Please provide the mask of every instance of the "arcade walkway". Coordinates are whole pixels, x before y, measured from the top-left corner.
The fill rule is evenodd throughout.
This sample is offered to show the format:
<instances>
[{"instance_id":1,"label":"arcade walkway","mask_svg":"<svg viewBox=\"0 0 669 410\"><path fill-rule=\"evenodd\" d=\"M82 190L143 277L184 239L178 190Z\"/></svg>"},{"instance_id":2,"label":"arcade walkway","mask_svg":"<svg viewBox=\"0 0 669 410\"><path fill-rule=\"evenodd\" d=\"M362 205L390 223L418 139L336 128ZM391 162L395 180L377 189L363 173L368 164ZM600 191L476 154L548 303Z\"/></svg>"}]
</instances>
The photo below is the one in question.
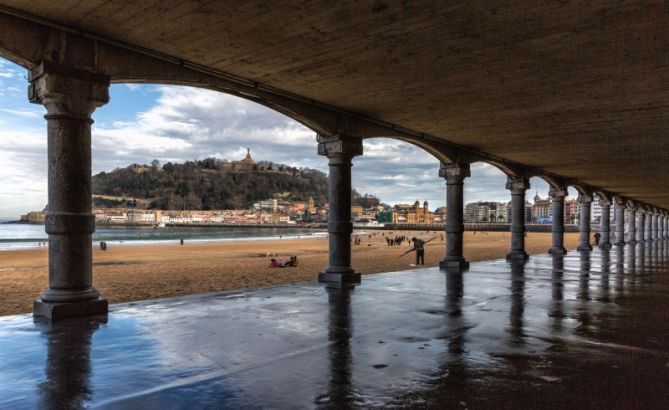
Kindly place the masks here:
<instances>
[{"instance_id":1,"label":"arcade walkway","mask_svg":"<svg viewBox=\"0 0 669 410\"><path fill-rule=\"evenodd\" d=\"M327 290L320 284L312 283L113 305L105 324L82 318L50 323L27 315L0 318L0 408L34 408L39 406L122 408L286 408L399 406L465 408L664 408L669 402L669 241L656 241L640 246L562 256L533 256L524 266L500 260L473 264L463 276L447 276L435 268L368 276L353 292Z\"/></svg>"}]
</instances>

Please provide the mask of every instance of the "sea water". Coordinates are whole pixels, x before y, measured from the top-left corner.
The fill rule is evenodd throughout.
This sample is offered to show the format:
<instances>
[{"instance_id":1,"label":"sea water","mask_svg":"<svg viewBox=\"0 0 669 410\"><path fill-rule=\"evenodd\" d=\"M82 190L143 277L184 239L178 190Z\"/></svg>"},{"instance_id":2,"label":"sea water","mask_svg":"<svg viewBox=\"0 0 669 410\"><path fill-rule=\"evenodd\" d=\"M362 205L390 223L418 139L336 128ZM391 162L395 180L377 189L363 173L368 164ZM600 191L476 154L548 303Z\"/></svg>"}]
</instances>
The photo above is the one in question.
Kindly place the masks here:
<instances>
[{"instance_id":1,"label":"sea water","mask_svg":"<svg viewBox=\"0 0 669 410\"><path fill-rule=\"evenodd\" d=\"M282 238L289 239L308 236L320 236L324 233L320 231L295 228L258 228L250 227L246 228L230 227L171 227L119 226L98 226L93 236L93 244L105 241L109 244L177 243L182 239L187 242L265 240ZM32 248L39 247L41 243L47 243L48 237L42 225L7 223L0 223L0 251L6 250Z\"/></svg>"}]
</instances>

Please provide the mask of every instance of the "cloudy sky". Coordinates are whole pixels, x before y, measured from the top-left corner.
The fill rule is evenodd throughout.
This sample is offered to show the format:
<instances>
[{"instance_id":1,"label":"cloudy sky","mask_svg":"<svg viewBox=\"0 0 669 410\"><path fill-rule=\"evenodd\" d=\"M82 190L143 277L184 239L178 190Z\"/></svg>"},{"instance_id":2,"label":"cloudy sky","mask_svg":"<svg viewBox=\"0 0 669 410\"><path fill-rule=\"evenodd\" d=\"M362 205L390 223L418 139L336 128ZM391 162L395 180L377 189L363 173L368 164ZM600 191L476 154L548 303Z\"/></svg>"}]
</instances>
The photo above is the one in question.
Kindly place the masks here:
<instances>
[{"instance_id":1,"label":"cloudy sky","mask_svg":"<svg viewBox=\"0 0 669 410\"><path fill-rule=\"evenodd\" d=\"M232 160L244 158L246 147L250 147L254 160L269 160L294 166L315 168L327 172L327 160L317 155L315 133L292 120L269 109L236 97L201 89L171 86L119 84L111 86L111 102L94 113L93 140L93 172L108 171L134 163L148 163L155 158L163 162L215 157ZM26 70L0 58L0 218L14 218L27 211L42 209L46 203L46 122L43 118L45 111L42 106L27 103ZM354 158L353 183L358 192L375 194L388 204L428 200L432 209L445 204L445 182L438 177L438 161L420 149L409 144L388 139L365 141L363 157ZM504 188L505 178L501 172L487 164L473 164L471 177L465 183L465 201L486 200L509 200L509 194ZM547 186L542 180L533 178L531 197L536 190L542 196L546 196Z\"/></svg>"}]
</instances>

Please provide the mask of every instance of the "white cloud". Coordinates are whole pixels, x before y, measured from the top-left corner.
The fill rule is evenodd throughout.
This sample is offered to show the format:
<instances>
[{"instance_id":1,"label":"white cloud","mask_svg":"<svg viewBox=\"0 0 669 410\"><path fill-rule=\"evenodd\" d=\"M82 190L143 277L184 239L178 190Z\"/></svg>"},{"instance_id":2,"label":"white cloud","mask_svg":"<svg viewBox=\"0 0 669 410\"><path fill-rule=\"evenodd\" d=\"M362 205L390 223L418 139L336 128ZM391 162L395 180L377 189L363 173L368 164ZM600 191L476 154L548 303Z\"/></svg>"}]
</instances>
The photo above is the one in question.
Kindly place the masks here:
<instances>
[{"instance_id":1,"label":"white cloud","mask_svg":"<svg viewBox=\"0 0 669 410\"><path fill-rule=\"evenodd\" d=\"M140 89L141 89L142 85L139 84L127 83L123 85L125 85L130 91L136 91Z\"/></svg>"},{"instance_id":2,"label":"white cloud","mask_svg":"<svg viewBox=\"0 0 669 410\"><path fill-rule=\"evenodd\" d=\"M2 108L0 111L1 111L19 116L23 117L32 118L39 118L43 117L43 115L42 111L33 110L21 109L12 109Z\"/></svg>"}]
</instances>

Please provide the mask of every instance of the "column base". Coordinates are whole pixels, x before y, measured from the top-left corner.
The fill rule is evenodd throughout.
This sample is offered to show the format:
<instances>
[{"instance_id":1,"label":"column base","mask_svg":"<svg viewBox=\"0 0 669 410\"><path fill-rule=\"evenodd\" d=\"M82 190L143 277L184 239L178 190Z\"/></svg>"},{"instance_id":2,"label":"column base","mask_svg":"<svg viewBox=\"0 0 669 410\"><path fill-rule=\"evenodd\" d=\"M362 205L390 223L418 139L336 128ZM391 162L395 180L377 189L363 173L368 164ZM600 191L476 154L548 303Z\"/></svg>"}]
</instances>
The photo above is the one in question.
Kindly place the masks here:
<instances>
[{"instance_id":1,"label":"column base","mask_svg":"<svg viewBox=\"0 0 669 410\"><path fill-rule=\"evenodd\" d=\"M319 273L318 281L321 283L325 283L329 288L340 288L351 287L357 285L361 283L361 274L357 272L341 273L336 273L324 271Z\"/></svg>"},{"instance_id":2,"label":"column base","mask_svg":"<svg viewBox=\"0 0 669 410\"><path fill-rule=\"evenodd\" d=\"M626 242L621 240L622 241L617 241L612 244L615 246L622 246L626 245Z\"/></svg>"},{"instance_id":3,"label":"column base","mask_svg":"<svg viewBox=\"0 0 669 410\"><path fill-rule=\"evenodd\" d=\"M515 262L516 261L524 261L528 259L529 259L529 255L525 252L519 253L521 252L511 252L506 255L506 260L509 261Z\"/></svg>"},{"instance_id":4,"label":"column base","mask_svg":"<svg viewBox=\"0 0 669 410\"><path fill-rule=\"evenodd\" d=\"M628 240L628 241L624 243L627 245L636 245L637 243L637 241L635 240Z\"/></svg>"},{"instance_id":5,"label":"column base","mask_svg":"<svg viewBox=\"0 0 669 410\"><path fill-rule=\"evenodd\" d=\"M557 247L552 247L548 250L548 254L555 255L563 255L567 254L567 252L566 248L562 247L563 248Z\"/></svg>"},{"instance_id":6,"label":"column base","mask_svg":"<svg viewBox=\"0 0 669 410\"><path fill-rule=\"evenodd\" d=\"M582 251L589 252L593 250L592 246L588 244L589 245L579 245L577 248L578 251Z\"/></svg>"},{"instance_id":7,"label":"column base","mask_svg":"<svg viewBox=\"0 0 669 410\"><path fill-rule=\"evenodd\" d=\"M454 271L461 272L469 268L469 262L463 258L459 260L441 260L439 263L439 267L441 270Z\"/></svg>"},{"instance_id":8,"label":"column base","mask_svg":"<svg viewBox=\"0 0 669 410\"><path fill-rule=\"evenodd\" d=\"M601 243L597 246L601 249L611 249L612 247L611 243L609 242L603 242L605 243Z\"/></svg>"},{"instance_id":9,"label":"column base","mask_svg":"<svg viewBox=\"0 0 669 410\"><path fill-rule=\"evenodd\" d=\"M45 317L53 321L68 318L86 316L98 316L107 315L108 311L108 300L101 298L80 302L65 303L46 302L40 299L35 301L33 307L33 312L34 316L40 316Z\"/></svg>"}]
</instances>

